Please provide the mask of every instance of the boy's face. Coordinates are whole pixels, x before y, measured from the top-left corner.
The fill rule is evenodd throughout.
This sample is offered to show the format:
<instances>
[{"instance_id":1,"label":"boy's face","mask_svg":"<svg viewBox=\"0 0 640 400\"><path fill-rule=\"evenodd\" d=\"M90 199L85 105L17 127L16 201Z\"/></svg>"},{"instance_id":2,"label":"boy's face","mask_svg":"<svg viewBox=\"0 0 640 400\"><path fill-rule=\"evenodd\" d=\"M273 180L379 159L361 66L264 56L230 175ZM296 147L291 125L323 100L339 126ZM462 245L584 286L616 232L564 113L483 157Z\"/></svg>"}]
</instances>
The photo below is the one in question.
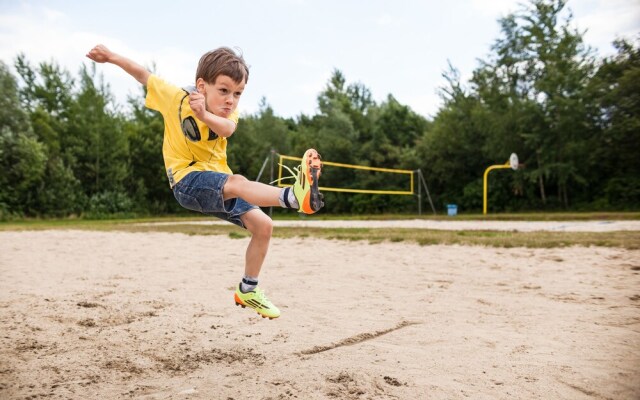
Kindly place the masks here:
<instances>
[{"instance_id":1,"label":"boy's face","mask_svg":"<svg viewBox=\"0 0 640 400\"><path fill-rule=\"evenodd\" d=\"M237 108L241 96L245 87L245 82L237 83L227 75L219 75L213 84L209 84L200 78L197 83L198 91L204 93L207 110L215 115L226 118Z\"/></svg>"}]
</instances>

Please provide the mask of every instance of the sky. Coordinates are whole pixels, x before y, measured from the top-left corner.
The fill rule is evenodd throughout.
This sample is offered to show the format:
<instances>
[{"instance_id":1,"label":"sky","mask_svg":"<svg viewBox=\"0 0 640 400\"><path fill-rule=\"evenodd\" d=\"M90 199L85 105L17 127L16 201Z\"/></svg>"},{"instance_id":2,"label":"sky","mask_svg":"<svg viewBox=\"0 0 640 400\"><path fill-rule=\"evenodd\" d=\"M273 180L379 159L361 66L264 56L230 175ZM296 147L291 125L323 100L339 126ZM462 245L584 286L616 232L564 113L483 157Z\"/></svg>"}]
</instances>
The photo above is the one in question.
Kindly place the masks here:
<instances>
[{"instance_id":1,"label":"sky","mask_svg":"<svg viewBox=\"0 0 640 400\"><path fill-rule=\"evenodd\" d=\"M240 102L241 113L256 113L263 97L278 115L286 118L317 114L317 96L325 87L334 70L341 70L348 83L360 83L369 88L375 101L383 102L390 93L401 103L427 118L432 118L442 104L438 89L447 83L442 76L449 64L458 69L463 82L468 80L481 59L487 59L492 45L500 36L498 19L521 8L522 1L506 0L360 0L250 0L217 1L113 0L109 1L35 0L0 0L0 60L12 66L18 53L24 53L31 64L54 61L76 76L82 65L93 63L84 56L98 42L147 67L154 65L156 73L178 86L192 85L198 60L203 53L221 46L239 47L250 67L250 79ZM585 33L584 40L600 57L615 54L612 42L617 38L638 39L640 32L640 0L569 0L566 7L573 13L572 26ZM97 67L119 103L124 105L128 95L141 96L139 84L116 66L104 64Z\"/></svg>"}]
</instances>

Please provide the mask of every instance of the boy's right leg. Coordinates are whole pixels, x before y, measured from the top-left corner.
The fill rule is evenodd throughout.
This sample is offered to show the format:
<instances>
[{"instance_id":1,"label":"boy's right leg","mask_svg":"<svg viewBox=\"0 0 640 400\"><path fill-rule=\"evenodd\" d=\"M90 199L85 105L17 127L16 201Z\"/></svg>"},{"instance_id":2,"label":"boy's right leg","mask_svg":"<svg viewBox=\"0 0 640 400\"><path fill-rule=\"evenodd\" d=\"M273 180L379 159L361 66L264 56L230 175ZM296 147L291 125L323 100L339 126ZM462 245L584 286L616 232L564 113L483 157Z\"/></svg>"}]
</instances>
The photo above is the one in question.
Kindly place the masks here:
<instances>
[{"instance_id":1,"label":"boy's right leg","mask_svg":"<svg viewBox=\"0 0 640 400\"><path fill-rule=\"evenodd\" d=\"M252 204L262 207L267 207L280 206L279 197L282 189L262 183L249 180L243 176L239 175L231 175L225 184L223 190L224 201L239 197Z\"/></svg>"}]
</instances>

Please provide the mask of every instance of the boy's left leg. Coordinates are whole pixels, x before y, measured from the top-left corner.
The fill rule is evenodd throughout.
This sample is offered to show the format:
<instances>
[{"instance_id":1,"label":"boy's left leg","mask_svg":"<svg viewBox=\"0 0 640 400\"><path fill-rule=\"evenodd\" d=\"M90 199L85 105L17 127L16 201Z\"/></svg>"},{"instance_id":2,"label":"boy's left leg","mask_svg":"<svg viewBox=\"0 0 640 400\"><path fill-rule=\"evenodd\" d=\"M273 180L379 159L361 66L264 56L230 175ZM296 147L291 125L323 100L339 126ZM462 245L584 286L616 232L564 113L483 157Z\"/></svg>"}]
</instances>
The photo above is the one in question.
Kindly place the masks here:
<instances>
[{"instance_id":1,"label":"boy's left leg","mask_svg":"<svg viewBox=\"0 0 640 400\"><path fill-rule=\"evenodd\" d=\"M245 262L245 274L252 277L258 277L263 263L267 253L273 229L273 220L259 209L253 209L240 217L246 229L252 234L250 242L247 248Z\"/></svg>"},{"instance_id":2,"label":"boy's left leg","mask_svg":"<svg viewBox=\"0 0 640 400\"><path fill-rule=\"evenodd\" d=\"M257 287L258 281L258 277L267 253L272 233L273 223L271 219L259 209L253 209L240 217L246 229L252 233L251 239L246 251L245 266L245 275L242 281L236 289L234 296L236 305L241 305L243 308L247 306L254 309L259 314L265 318L276 318L280 316L280 310L265 296L263 290Z\"/></svg>"}]
</instances>

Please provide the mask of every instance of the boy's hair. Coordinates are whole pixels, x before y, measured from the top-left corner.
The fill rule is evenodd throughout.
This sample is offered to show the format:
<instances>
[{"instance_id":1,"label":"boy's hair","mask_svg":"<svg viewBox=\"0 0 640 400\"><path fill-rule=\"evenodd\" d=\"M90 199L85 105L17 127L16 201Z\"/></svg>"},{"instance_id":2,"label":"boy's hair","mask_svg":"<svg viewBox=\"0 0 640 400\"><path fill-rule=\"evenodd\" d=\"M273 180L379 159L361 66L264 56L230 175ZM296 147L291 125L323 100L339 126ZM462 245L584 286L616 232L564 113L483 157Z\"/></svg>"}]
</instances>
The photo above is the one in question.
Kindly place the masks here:
<instances>
[{"instance_id":1,"label":"boy's hair","mask_svg":"<svg viewBox=\"0 0 640 400\"><path fill-rule=\"evenodd\" d=\"M249 70L241 54L237 54L231 49L227 47L221 47L217 49L206 53L200 58L196 73L196 82L199 77L210 83L214 83L216 79L219 75L227 75L237 83L248 82Z\"/></svg>"}]
</instances>

